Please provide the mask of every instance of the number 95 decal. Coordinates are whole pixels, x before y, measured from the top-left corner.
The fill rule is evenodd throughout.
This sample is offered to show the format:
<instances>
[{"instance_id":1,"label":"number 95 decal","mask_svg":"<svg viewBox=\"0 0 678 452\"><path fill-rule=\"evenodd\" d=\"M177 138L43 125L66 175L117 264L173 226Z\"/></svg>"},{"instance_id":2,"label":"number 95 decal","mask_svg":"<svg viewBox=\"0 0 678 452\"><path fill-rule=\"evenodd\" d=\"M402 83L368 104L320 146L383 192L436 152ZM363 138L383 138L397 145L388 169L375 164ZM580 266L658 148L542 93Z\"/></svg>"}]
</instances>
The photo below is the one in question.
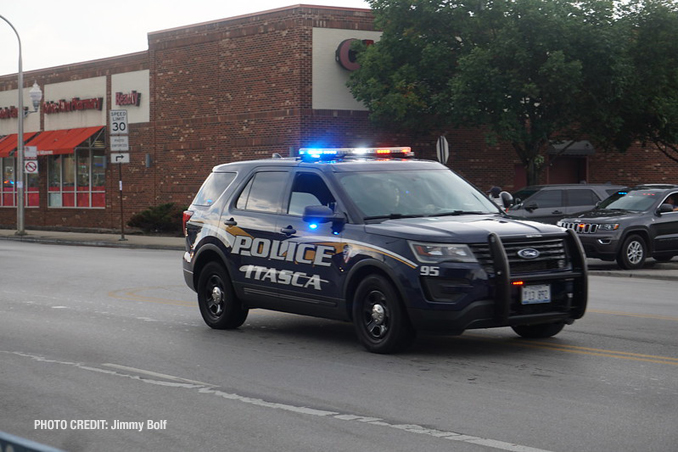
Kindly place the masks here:
<instances>
[{"instance_id":1,"label":"number 95 decal","mask_svg":"<svg viewBox=\"0 0 678 452\"><path fill-rule=\"evenodd\" d=\"M435 277L440 275L440 271L439 267L433 266L421 266L420 269L420 275L423 276L431 276Z\"/></svg>"}]
</instances>

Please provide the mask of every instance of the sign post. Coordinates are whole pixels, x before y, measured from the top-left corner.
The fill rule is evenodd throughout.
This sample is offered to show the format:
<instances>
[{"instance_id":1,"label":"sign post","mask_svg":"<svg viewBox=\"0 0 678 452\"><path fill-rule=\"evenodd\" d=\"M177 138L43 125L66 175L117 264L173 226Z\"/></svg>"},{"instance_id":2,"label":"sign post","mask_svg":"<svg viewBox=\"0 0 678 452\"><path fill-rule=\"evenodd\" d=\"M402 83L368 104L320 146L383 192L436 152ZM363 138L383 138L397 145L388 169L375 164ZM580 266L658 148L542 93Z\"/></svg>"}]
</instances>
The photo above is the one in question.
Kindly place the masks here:
<instances>
[{"instance_id":1,"label":"sign post","mask_svg":"<svg viewBox=\"0 0 678 452\"><path fill-rule=\"evenodd\" d=\"M129 140L128 133L127 110L110 110L110 137L111 163L118 163L119 171L119 194L121 234L120 241L126 241L124 233L124 220L123 197L122 164L130 162L129 153Z\"/></svg>"}]
</instances>

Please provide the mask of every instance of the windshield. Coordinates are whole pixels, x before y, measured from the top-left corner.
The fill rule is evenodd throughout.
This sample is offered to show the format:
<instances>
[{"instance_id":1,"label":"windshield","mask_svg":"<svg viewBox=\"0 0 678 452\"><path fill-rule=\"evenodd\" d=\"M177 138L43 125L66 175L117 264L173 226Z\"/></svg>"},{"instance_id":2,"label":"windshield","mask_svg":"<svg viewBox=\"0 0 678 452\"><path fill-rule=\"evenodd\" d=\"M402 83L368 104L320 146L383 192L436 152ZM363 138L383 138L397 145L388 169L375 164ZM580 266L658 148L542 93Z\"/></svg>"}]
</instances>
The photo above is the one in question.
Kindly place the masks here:
<instances>
[{"instance_id":1,"label":"windshield","mask_svg":"<svg viewBox=\"0 0 678 452\"><path fill-rule=\"evenodd\" d=\"M600 203L598 209L613 210L642 211L650 209L656 202L661 195L661 192L649 190L628 191L621 191L616 193Z\"/></svg>"},{"instance_id":2,"label":"windshield","mask_svg":"<svg viewBox=\"0 0 678 452\"><path fill-rule=\"evenodd\" d=\"M481 193L451 171L443 169L413 172L407 171L357 172L339 174L340 182L349 197L361 211L364 219L392 218L449 215L469 213L482 214L498 212L498 207Z\"/></svg>"}]
</instances>

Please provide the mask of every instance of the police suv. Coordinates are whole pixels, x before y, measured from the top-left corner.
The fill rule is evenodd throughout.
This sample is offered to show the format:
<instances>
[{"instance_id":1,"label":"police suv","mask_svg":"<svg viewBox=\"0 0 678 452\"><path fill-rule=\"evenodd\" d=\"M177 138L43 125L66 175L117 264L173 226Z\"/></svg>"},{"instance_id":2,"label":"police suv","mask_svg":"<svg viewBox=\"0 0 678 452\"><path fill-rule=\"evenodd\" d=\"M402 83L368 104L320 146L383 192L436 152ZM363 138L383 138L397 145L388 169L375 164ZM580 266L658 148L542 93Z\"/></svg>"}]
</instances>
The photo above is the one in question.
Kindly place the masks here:
<instances>
[{"instance_id":1,"label":"police suv","mask_svg":"<svg viewBox=\"0 0 678 452\"><path fill-rule=\"evenodd\" d=\"M260 308L353 322L359 341L372 353L398 352L411 344L417 332L459 334L468 329L508 326L524 338L549 338L584 315L587 302L587 271L583 249L574 231L540 223L511 219L481 192L439 162L414 159L410 148L336 149L301 149L298 157L228 163L214 167L184 216L186 250L183 259L184 280L197 294L201 316L214 329L232 329L243 325L250 309Z\"/></svg>"}]
</instances>

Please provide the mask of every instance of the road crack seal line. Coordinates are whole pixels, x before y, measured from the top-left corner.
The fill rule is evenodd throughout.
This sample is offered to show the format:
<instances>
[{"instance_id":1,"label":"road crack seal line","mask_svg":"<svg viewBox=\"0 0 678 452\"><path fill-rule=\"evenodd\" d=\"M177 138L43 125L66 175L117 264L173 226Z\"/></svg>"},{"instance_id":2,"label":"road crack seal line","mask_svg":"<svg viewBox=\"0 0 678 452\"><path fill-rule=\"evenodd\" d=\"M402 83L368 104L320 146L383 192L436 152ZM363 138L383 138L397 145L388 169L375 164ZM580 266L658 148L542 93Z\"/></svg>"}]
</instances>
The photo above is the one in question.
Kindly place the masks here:
<instances>
[{"instance_id":1,"label":"road crack seal line","mask_svg":"<svg viewBox=\"0 0 678 452\"><path fill-rule=\"evenodd\" d=\"M31 359L37 362L70 366L78 369L126 378L160 386L184 389L196 390L200 394L212 395L222 398L264 408L280 410L304 415L334 419L347 422L356 422L403 431L410 433L421 434L437 438L489 447L494 449L511 452L551 452L546 450L485 438L449 431L445 431L429 428L415 424L396 424L379 418L319 409L303 406L298 406L277 402L273 402L218 390L218 386L174 376L136 368L109 363L101 363L102 368L78 362L61 361L21 352L0 350L0 354L8 354Z\"/></svg>"}]
</instances>

